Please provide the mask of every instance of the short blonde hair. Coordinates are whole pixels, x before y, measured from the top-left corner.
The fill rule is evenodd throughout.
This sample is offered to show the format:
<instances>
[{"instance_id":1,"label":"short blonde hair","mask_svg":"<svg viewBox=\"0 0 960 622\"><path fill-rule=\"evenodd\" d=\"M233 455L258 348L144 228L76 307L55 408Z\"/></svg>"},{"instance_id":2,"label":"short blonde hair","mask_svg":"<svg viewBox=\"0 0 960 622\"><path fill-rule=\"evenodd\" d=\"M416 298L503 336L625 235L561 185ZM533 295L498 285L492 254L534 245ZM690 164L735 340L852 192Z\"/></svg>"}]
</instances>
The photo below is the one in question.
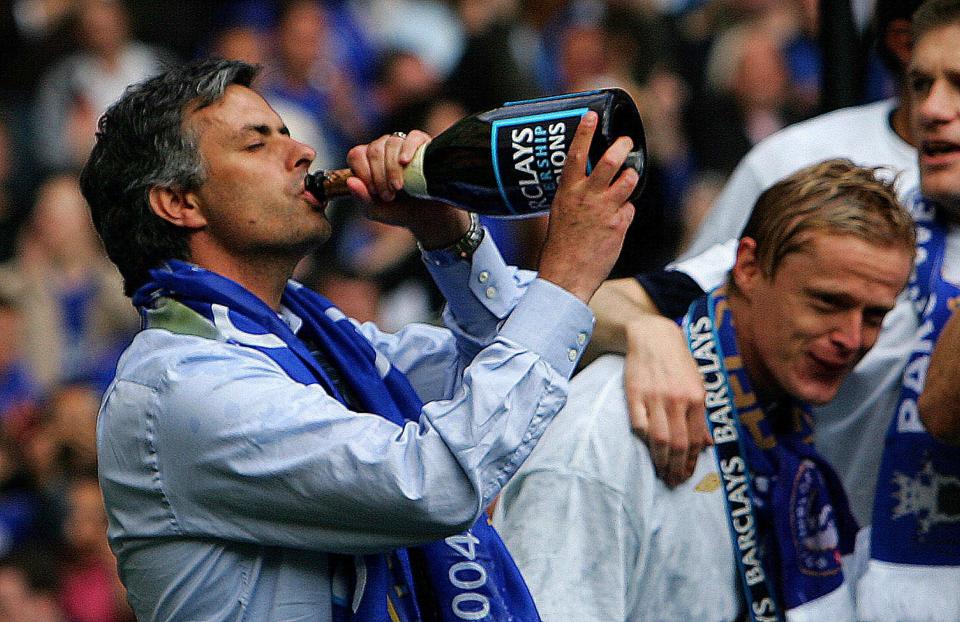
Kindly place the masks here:
<instances>
[{"instance_id":1,"label":"short blonde hair","mask_svg":"<svg viewBox=\"0 0 960 622\"><path fill-rule=\"evenodd\" d=\"M755 239L757 261L764 276L771 279L786 256L803 249L811 234L818 232L839 235L852 235L879 246L899 246L914 254L916 242L913 219L897 198L893 182L876 177L881 167L859 167L846 159L831 159L799 170L768 188L758 199L741 236Z\"/></svg>"}]
</instances>

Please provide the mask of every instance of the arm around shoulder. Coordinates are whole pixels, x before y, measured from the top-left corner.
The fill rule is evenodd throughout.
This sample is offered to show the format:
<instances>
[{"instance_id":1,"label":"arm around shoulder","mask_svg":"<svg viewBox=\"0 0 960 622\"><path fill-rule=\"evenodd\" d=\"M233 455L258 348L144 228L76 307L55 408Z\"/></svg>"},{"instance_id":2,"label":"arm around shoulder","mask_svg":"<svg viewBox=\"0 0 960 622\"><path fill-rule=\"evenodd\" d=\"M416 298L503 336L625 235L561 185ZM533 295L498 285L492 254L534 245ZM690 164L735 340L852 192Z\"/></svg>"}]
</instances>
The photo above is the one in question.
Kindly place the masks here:
<instances>
[{"instance_id":1,"label":"arm around shoulder","mask_svg":"<svg viewBox=\"0 0 960 622\"><path fill-rule=\"evenodd\" d=\"M662 316L652 298L636 279L623 279L604 283L591 302L597 321L594 341L585 356L595 357L607 350L626 353L624 372L624 388L633 430L647 441L659 475L671 486L682 482L692 474L697 455L710 442L704 417L704 391L699 373L689 352L680 327L672 320Z\"/></svg>"},{"instance_id":2,"label":"arm around shoulder","mask_svg":"<svg viewBox=\"0 0 960 622\"><path fill-rule=\"evenodd\" d=\"M596 318L593 337L581 363L583 367L602 354L609 352L625 354L627 350L626 327L630 321L652 316L659 316L659 312L648 294L634 278L624 278L604 281L591 299L589 305Z\"/></svg>"}]
</instances>

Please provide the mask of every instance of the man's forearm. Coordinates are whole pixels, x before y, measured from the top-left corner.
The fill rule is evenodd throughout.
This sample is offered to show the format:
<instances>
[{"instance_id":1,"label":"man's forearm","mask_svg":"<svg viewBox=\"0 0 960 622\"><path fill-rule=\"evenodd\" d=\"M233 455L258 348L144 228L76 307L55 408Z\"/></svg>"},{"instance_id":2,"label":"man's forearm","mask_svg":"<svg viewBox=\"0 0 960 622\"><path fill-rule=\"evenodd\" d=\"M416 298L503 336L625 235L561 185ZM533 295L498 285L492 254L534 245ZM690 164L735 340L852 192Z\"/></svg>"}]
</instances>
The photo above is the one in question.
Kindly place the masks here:
<instances>
[{"instance_id":1,"label":"man's forearm","mask_svg":"<svg viewBox=\"0 0 960 622\"><path fill-rule=\"evenodd\" d=\"M926 377L925 387L918 404L921 418L928 431L937 439L952 444L960 444L960 357L958 353L960 348L960 315L955 312L942 331L932 354Z\"/></svg>"},{"instance_id":2,"label":"man's forearm","mask_svg":"<svg viewBox=\"0 0 960 622\"><path fill-rule=\"evenodd\" d=\"M634 278L625 278L605 281L600 287L591 300L589 305L596 318L593 336L581 362L582 366L592 361L602 354L607 352L626 353L626 326L630 321L641 318L645 315L659 315L659 311L647 293Z\"/></svg>"}]
</instances>

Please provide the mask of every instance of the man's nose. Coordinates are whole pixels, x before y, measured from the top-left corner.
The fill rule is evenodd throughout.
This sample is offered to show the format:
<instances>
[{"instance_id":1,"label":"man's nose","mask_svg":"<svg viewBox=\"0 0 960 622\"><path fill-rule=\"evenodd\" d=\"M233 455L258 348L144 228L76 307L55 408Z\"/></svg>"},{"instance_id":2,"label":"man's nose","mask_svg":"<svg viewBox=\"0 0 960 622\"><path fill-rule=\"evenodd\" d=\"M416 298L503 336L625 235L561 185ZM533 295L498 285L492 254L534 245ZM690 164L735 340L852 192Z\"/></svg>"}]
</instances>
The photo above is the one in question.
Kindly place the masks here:
<instances>
[{"instance_id":1,"label":"man's nose","mask_svg":"<svg viewBox=\"0 0 960 622\"><path fill-rule=\"evenodd\" d=\"M849 310L838 317L835 325L831 333L831 340L847 354L860 350L863 346L865 337L864 334L864 322L861 314L859 310Z\"/></svg>"},{"instance_id":2,"label":"man's nose","mask_svg":"<svg viewBox=\"0 0 960 622\"><path fill-rule=\"evenodd\" d=\"M926 124L931 124L947 122L956 117L960 111L960 93L942 80L935 80L925 98L920 102L919 111L921 121Z\"/></svg>"},{"instance_id":3,"label":"man's nose","mask_svg":"<svg viewBox=\"0 0 960 622\"><path fill-rule=\"evenodd\" d=\"M291 144L289 152L289 164L292 168L296 168L300 167L309 168L310 164L315 160L317 153L313 148L290 137Z\"/></svg>"}]
</instances>

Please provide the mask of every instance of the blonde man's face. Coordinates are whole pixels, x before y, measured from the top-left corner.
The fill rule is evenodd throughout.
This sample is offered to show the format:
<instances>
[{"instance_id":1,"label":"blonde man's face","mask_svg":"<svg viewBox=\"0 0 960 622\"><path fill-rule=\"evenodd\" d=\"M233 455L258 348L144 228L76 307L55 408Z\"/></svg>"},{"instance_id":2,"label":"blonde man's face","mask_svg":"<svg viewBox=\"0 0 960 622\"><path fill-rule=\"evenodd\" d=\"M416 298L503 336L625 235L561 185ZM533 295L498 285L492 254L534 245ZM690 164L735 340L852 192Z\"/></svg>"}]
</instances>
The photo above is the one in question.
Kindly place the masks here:
<instances>
[{"instance_id":1,"label":"blonde man's face","mask_svg":"<svg viewBox=\"0 0 960 622\"><path fill-rule=\"evenodd\" d=\"M894 306L897 296L906 284L912 265L912 251L906 248L874 245L856 236L818 232L811 235L803 250L786 255L772 277L764 276L755 260L755 242L748 237L741 240L734 275L744 302L735 318L741 354L758 390L773 396L785 394L812 404L824 404L834 397L843 380L876 341L883 318Z\"/></svg>"}]
</instances>

